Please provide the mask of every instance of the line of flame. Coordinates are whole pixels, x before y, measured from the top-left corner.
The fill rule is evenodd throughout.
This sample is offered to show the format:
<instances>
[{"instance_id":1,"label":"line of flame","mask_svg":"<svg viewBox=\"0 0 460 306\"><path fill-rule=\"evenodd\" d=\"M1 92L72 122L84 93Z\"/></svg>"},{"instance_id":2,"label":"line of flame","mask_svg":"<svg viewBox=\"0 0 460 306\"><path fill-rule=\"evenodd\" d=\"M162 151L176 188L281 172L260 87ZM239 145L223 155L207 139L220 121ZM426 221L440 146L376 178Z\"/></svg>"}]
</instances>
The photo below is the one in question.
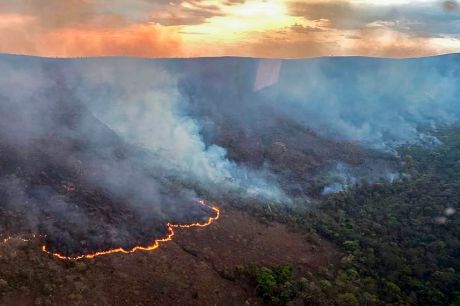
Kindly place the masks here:
<instances>
[{"instance_id":1,"label":"line of flame","mask_svg":"<svg viewBox=\"0 0 460 306\"><path fill-rule=\"evenodd\" d=\"M84 259L92 259L96 257L101 256L119 253L130 254L139 251L152 251L158 248L161 244L172 240L173 236L175 235L174 228L185 228L202 227L206 227L215 221L219 219L220 215L220 209L213 205L211 206L206 204L204 200L199 200L200 204L209 208L215 212L215 217L209 217L205 223L179 224L174 224L168 223L167 225L168 233L166 237L154 240L152 244L145 246L136 246L132 248L127 250L122 248L117 248L76 256L66 256L59 253L55 253L48 251L46 245L42 245L41 250L46 253L55 257L62 260L69 260L74 261Z\"/></svg>"}]
</instances>

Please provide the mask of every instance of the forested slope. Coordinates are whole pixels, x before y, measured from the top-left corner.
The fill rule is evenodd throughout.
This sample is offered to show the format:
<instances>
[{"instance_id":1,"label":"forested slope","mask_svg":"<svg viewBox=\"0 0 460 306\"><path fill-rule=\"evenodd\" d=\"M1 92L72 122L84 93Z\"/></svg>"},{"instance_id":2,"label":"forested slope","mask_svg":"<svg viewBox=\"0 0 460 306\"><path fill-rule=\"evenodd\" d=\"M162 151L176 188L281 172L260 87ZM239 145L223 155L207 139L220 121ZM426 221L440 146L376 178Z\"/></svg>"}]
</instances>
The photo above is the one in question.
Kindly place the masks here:
<instances>
[{"instance_id":1,"label":"forested slope","mask_svg":"<svg viewBox=\"0 0 460 306\"><path fill-rule=\"evenodd\" d=\"M460 127L454 127L434 132L443 144L432 150L415 146L402 148L401 153L406 161L406 177L394 183L380 183L360 186L325 198L318 209L292 217L292 211L284 221L301 228L314 240L321 236L334 241L345 253L339 266L317 274L300 275L285 267L266 268L250 267L245 273L252 276L260 294L273 304L354 305L460 305L460 297L460 197Z\"/></svg>"}]
</instances>

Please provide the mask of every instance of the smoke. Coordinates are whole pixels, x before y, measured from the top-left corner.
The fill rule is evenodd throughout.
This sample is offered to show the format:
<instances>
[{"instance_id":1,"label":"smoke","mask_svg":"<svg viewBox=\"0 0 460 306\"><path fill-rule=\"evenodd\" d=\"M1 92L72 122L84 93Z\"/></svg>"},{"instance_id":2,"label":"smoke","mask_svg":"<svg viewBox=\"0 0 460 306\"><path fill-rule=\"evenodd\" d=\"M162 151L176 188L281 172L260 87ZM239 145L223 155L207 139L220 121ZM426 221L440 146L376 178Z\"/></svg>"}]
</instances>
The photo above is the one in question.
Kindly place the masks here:
<instances>
[{"instance_id":1,"label":"smoke","mask_svg":"<svg viewBox=\"0 0 460 306\"><path fill-rule=\"evenodd\" d=\"M210 192L215 194L233 191L243 192L245 196L260 197L270 200L281 201L284 196L274 183L266 180L267 175L260 171L250 170L227 159L225 149L213 144L206 145L202 139L200 125L187 111L188 106L185 99L178 90L178 77L165 69L162 65L146 61L105 60L98 63L93 62L89 65L75 64L76 75L82 75L77 92L80 100L84 102L96 117L107 125L126 141L148 150L157 157L150 162L170 173L180 176L182 180L197 182Z\"/></svg>"},{"instance_id":2,"label":"smoke","mask_svg":"<svg viewBox=\"0 0 460 306\"><path fill-rule=\"evenodd\" d=\"M155 63L144 60L112 59L64 61L4 56L1 61L0 88L0 146L2 169L0 176L2 197L2 205L29 222L29 228L46 235L51 248L71 255L86 251L151 242L152 237L164 236L166 223L191 223L207 218L211 212L197 205L198 194L203 192L214 197L229 196L241 199L261 199L279 202L286 199L282 192L262 171L250 170L227 159L225 149L216 145L205 145L201 138L199 124L186 113L186 105L178 90L175 76Z\"/></svg>"},{"instance_id":3,"label":"smoke","mask_svg":"<svg viewBox=\"0 0 460 306\"><path fill-rule=\"evenodd\" d=\"M454 12L458 10L459 6L458 2L455 0L446 0L442 2L442 7L445 11L450 13Z\"/></svg>"},{"instance_id":4,"label":"smoke","mask_svg":"<svg viewBox=\"0 0 460 306\"><path fill-rule=\"evenodd\" d=\"M401 165L396 153L399 146L406 144L421 144L431 146L439 144L439 140L431 134L430 130L457 122L460 118L459 91L459 55L427 58L397 60L354 57L346 58L324 58L299 60L241 59L236 58L214 59L199 59L184 61L171 66L184 74L181 78L181 91L192 106L193 114L204 127L204 139L206 143L217 143L226 148L233 159L259 166L267 165L287 192L294 197L314 196L323 192L330 186L330 192L340 190L361 181L375 182L380 180L391 181L396 178ZM347 172L337 169L336 165L345 165Z\"/></svg>"},{"instance_id":5,"label":"smoke","mask_svg":"<svg viewBox=\"0 0 460 306\"><path fill-rule=\"evenodd\" d=\"M262 69L257 59L231 59L152 60L120 58L77 60L57 60L7 56L0 57L0 177L1 207L22 218L29 228L45 234L52 249L72 254L115 246L129 246L150 242L153 237L165 235L165 223L188 223L205 219L211 212L195 204L202 194L212 198L237 199L248 203L253 200L290 203L288 196L305 199L311 195L309 187L320 195L339 191L363 180L372 181L391 180L398 176L394 160L386 153L405 143L435 144L439 141L426 130L457 122L460 115L458 96L458 55L442 57L411 60L394 60L359 58L334 58L299 60L264 60ZM324 184L318 187L315 179L322 179Z\"/></svg>"},{"instance_id":6,"label":"smoke","mask_svg":"<svg viewBox=\"0 0 460 306\"><path fill-rule=\"evenodd\" d=\"M323 179L326 183L321 192L324 195L336 193L351 188L356 185L364 183L389 182L393 182L400 177L399 173L390 171L386 165L382 162L372 167L353 167L347 164L340 162L338 162L333 168L326 171Z\"/></svg>"},{"instance_id":7,"label":"smoke","mask_svg":"<svg viewBox=\"0 0 460 306\"><path fill-rule=\"evenodd\" d=\"M460 103L458 99L459 65L458 56L452 56L414 60L392 60L357 58L317 59L301 61L284 61L279 83L263 92L266 102L301 123L328 137L359 142L374 148L388 150L405 143L437 143L435 138L423 132L421 128L430 128L454 123L460 119Z\"/></svg>"}]
</instances>

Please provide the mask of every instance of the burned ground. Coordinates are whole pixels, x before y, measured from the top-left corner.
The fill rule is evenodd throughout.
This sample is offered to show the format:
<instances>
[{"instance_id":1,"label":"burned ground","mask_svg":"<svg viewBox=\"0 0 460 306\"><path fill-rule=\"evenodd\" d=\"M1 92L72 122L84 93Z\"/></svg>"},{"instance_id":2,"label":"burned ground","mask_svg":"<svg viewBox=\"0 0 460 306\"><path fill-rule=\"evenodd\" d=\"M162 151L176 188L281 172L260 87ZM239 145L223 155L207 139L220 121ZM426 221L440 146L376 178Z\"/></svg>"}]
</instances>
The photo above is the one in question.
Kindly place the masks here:
<instances>
[{"instance_id":1,"label":"burned ground","mask_svg":"<svg viewBox=\"0 0 460 306\"><path fill-rule=\"evenodd\" d=\"M127 144L108 127L92 115L86 108L59 79L59 70L51 66L46 66L47 70L55 70L56 76L51 87L21 106L13 106L17 101L6 98L1 101L0 162L1 227L3 235L24 231L33 232L43 237L50 251L73 256L118 247L131 248L136 245L146 245L167 234L166 224L170 222L177 224L199 222L207 219L212 212L198 205L196 196L174 180L174 176L166 177L155 168L144 165L143 161L156 158L144 150ZM32 111L34 116L41 117L40 125L28 125L24 120ZM121 190L130 183L134 185L127 193ZM43 124L48 125L42 131ZM83 129L81 122L86 122Z\"/></svg>"},{"instance_id":2,"label":"burned ground","mask_svg":"<svg viewBox=\"0 0 460 306\"><path fill-rule=\"evenodd\" d=\"M178 230L177 235L173 241L152 252L139 252L129 255L115 255L77 262L58 261L39 251L39 241L23 242L15 238L0 246L0 291L2 295L0 302L6 305L103 305L245 305L259 305L263 302L257 298L253 288L242 286L234 278L233 274L238 267L250 264L278 265L289 262L300 271L316 270L338 261L338 253L326 242L316 246L309 244L302 235L289 230L284 226L277 223L263 224L249 215L229 207L223 208L221 220L204 229Z\"/></svg>"}]
</instances>

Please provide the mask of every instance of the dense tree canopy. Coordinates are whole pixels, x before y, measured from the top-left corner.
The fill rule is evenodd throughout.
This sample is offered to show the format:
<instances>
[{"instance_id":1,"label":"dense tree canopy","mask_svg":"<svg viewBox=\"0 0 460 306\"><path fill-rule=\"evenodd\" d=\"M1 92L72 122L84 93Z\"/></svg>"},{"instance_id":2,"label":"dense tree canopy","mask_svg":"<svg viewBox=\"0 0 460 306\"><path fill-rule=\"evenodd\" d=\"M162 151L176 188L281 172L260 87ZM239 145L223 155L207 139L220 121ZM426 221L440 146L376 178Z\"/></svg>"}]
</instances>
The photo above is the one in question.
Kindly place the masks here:
<instances>
[{"instance_id":1,"label":"dense tree canopy","mask_svg":"<svg viewBox=\"0 0 460 306\"><path fill-rule=\"evenodd\" d=\"M299 213L287 212L283 214L267 212L268 217L275 217L303 229L313 240L323 237L336 243L344 253L340 266L317 274L299 275L291 272L285 277L279 277L281 267L268 268L254 267L245 271L254 277L259 293L268 302L278 305L411 305L460 305L460 127L435 131L442 144L434 148L413 146L400 148L400 155L405 161L405 175L393 183L384 182L358 185L346 191L324 198L320 206L313 211Z\"/></svg>"}]
</instances>

